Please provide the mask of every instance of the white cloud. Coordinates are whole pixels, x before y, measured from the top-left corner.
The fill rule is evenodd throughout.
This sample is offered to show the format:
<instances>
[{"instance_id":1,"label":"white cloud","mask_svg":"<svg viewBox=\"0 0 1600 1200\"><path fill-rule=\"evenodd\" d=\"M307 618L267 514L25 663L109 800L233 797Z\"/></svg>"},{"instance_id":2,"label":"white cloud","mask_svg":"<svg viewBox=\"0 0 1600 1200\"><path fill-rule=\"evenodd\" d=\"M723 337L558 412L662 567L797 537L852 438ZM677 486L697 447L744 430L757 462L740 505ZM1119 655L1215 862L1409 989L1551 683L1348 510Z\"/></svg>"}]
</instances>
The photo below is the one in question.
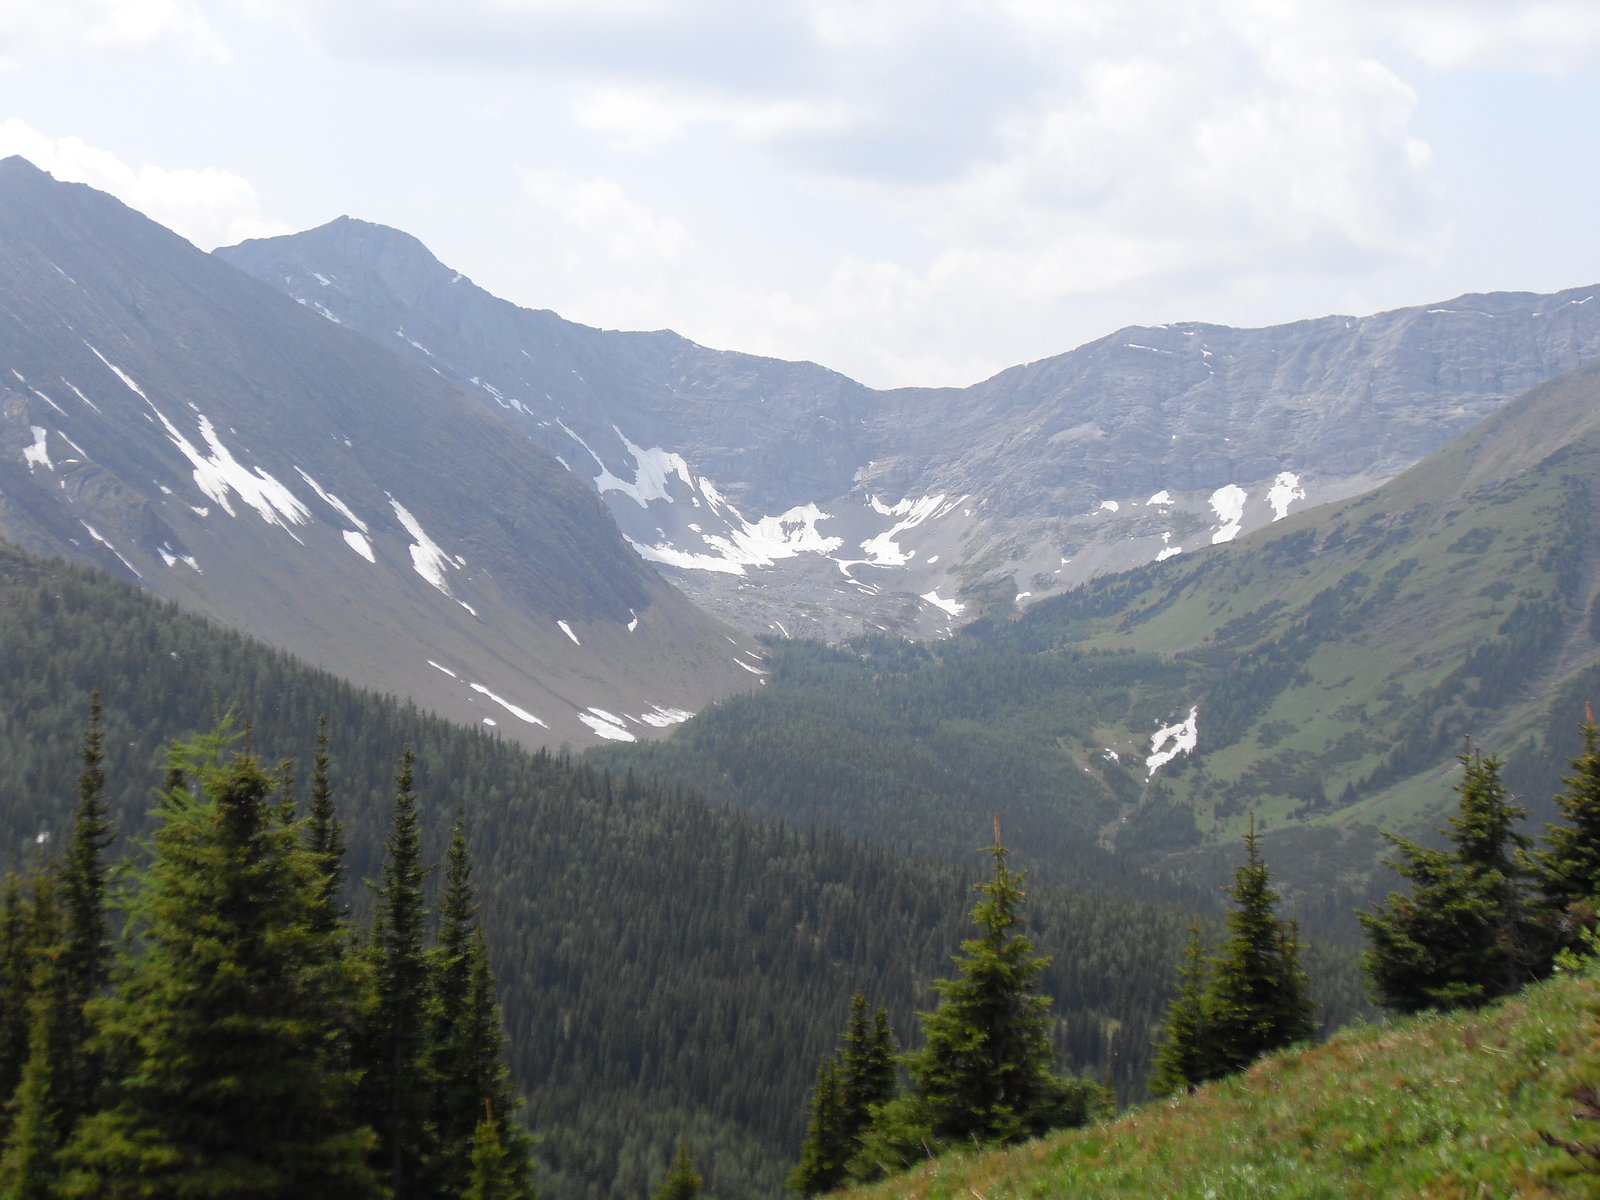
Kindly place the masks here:
<instances>
[{"instance_id":1,"label":"white cloud","mask_svg":"<svg viewBox=\"0 0 1600 1200\"><path fill-rule=\"evenodd\" d=\"M624 264L677 259L690 240L684 224L672 218L658 216L629 198L617 181L601 178L580 179L562 170L523 170L520 174L525 191L534 200L601 245L610 259Z\"/></svg>"},{"instance_id":2,"label":"white cloud","mask_svg":"<svg viewBox=\"0 0 1600 1200\"><path fill-rule=\"evenodd\" d=\"M0 122L0 157L19 154L62 181L84 183L106 192L206 249L250 238L291 232L286 225L263 217L257 195L248 181L231 172L213 167L171 169L149 164L132 167L110 152L90 145L75 137L54 138L38 132L16 117Z\"/></svg>"},{"instance_id":3,"label":"white cloud","mask_svg":"<svg viewBox=\"0 0 1600 1200\"><path fill-rule=\"evenodd\" d=\"M227 61L230 53L198 2L185 0L0 0L0 56L9 58L27 53L55 54L82 47L116 53L140 53L169 48L189 57Z\"/></svg>"}]
</instances>

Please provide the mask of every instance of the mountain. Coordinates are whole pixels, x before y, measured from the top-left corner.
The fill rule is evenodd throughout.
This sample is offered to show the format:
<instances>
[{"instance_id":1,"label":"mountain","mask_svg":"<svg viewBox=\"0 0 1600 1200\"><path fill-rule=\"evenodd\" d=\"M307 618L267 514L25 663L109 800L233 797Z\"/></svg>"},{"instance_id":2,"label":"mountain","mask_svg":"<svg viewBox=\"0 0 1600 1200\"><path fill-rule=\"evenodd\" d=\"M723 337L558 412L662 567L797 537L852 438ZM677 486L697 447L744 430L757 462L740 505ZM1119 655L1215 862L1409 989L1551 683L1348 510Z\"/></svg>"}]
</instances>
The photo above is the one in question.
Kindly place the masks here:
<instances>
[{"instance_id":1,"label":"mountain","mask_svg":"<svg viewBox=\"0 0 1600 1200\"><path fill-rule=\"evenodd\" d=\"M328 322L100 193L56 181L18 157L0 162L0 536L31 550L97 564L189 609L249 632L352 680L531 744L652 736L709 702L758 681L757 651L691 605L631 551L596 498L527 437L513 436L452 382Z\"/></svg>"},{"instance_id":2,"label":"mountain","mask_svg":"<svg viewBox=\"0 0 1600 1200\"><path fill-rule=\"evenodd\" d=\"M601 750L606 762L703 789L712 799L798 821L834 822L946 858L962 853L961 830L973 811L996 811L1049 872L1086 840L1113 844L1128 866L1222 877L1243 825L1255 818L1277 877L1294 890L1309 928L1348 922L1351 901L1392 881L1376 871L1381 829L1429 828L1449 801L1454 759L1466 738L1507 759L1505 778L1539 820L1574 749L1585 702L1600 697L1600 550L1590 532L1600 520L1600 362L1535 388L1376 491L1278 521L1238 540L1092 581L1011 621L980 621L941 643L916 647L871 637L840 647L774 646L771 685L755 696L731 700L684 726L670 742L636 752Z\"/></svg>"},{"instance_id":3,"label":"mountain","mask_svg":"<svg viewBox=\"0 0 1600 1200\"><path fill-rule=\"evenodd\" d=\"M862 632L941 634L982 613L1007 613L1094 577L1221 543L1298 510L1362 493L1405 469L1518 394L1600 354L1600 310L1591 287L1545 296L1496 292L1364 317L1335 316L1253 331L1199 324L1131 328L963 389L872 390L817 366L710 350L671 334L598 331L494 298L399 231L343 217L309 232L221 249L216 253L317 311L465 384L485 406L536 439L599 492L633 544L706 607L749 631L834 639Z\"/></svg>"}]
</instances>

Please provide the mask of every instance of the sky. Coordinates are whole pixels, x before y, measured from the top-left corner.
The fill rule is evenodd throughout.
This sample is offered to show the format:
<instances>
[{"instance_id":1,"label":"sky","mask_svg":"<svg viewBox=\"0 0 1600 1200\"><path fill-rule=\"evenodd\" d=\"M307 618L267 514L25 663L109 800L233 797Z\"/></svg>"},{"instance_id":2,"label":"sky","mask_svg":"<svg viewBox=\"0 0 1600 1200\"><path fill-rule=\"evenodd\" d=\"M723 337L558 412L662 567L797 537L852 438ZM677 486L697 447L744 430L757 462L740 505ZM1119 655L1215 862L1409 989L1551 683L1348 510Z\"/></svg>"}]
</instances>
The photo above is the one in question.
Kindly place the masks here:
<instances>
[{"instance_id":1,"label":"sky","mask_svg":"<svg viewBox=\"0 0 1600 1200\"><path fill-rule=\"evenodd\" d=\"M205 248L314 227L345 214L403 229L484 288L513 302L604 328L673 329L707 346L818 362L874 386L966 384L1139 323L1273 324L1335 313L1362 314L1488 290L1552 291L1599 282L1600 3L1590 0L1205 0L58 0L0 0L0 156L18 152L58 177L100 187Z\"/></svg>"}]
</instances>

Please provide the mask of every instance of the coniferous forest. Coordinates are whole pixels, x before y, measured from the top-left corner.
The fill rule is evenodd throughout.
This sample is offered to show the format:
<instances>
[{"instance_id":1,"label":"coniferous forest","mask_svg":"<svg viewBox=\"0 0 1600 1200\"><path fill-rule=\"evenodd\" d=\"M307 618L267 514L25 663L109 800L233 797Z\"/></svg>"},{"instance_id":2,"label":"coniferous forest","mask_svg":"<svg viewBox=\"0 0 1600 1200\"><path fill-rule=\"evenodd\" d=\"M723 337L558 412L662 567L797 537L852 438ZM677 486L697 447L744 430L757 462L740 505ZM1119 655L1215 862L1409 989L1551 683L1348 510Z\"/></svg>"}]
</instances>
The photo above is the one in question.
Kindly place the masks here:
<instances>
[{"instance_id":1,"label":"coniferous forest","mask_svg":"<svg viewBox=\"0 0 1600 1200\"><path fill-rule=\"evenodd\" d=\"M95 574L0 553L0 657L20 667L0 709L6 882L0 900L0 1077L10 1099L0 1176L14 1195L246 1194L612 1196L670 1189L750 1196L874 1176L949 1144L1002 1143L1086 1120L1153 1091L1181 1090L1368 1011L1365 991L1398 1010L1482 1001L1547 971L1556 951L1580 944L1595 883L1594 726L1539 850L1521 830L1493 759L1464 753L1460 808L1437 849L1394 837L1394 866L1413 891L1366 912L1366 982L1351 947L1301 940L1293 916L1281 916L1252 832L1220 923L1182 887L1131 874L1117 890L1113 863L1095 860L1096 890L1021 883L996 837L986 873L919 861L820 827L796 828L710 807L696 796L552 754L531 754L360 691ZM1451 949L1463 921L1484 934L1476 968ZM1021 1016L1004 1037L982 1024L998 1008ZM974 1044L1012 1048L974 1071ZM258 1130L243 1158L230 1149L237 1128Z\"/></svg>"},{"instance_id":2,"label":"coniferous forest","mask_svg":"<svg viewBox=\"0 0 1600 1200\"><path fill-rule=\"evenodd\" d=\"M712 1193L777 1194L804 1141L809 1093L859 990L885 1009L899 1046L920 1044L918 1018L964 937L971 889L980 875L990 816L973 825L969 868L920 862L824 828L795 828L711 808L695 796L549 754L529 754L484 732L462 730L356 689L89 571L0 552L0 660L19 666L0 702L0 836L11 870L23 870L69 835L89 696L98 687L103 705L104 788L116 862L152 836L170 745L216 726L229 711L265 770L311 796L321 718L326 718L328 787L343 821L346 904L357 929L377 920L399 760L411 746L420 862L433 878L445 870L458 806L506 1034L506 1064L537 1142L537 1188L546 1197L645 1194L662 1179L681 1140ZM1172 976L1193 912L1134 899L1142 880L1131 876L1120 893L1039 882L1028 889L1028 934L1045 957L1039 990L1053 999L1049 1029L1056 1070L1110 1082L1123 1101L1142 1095ZM1312 946L1307 957L1326 1025L1366 1008L1352 947Z\"/></svg>"}]
</instances>

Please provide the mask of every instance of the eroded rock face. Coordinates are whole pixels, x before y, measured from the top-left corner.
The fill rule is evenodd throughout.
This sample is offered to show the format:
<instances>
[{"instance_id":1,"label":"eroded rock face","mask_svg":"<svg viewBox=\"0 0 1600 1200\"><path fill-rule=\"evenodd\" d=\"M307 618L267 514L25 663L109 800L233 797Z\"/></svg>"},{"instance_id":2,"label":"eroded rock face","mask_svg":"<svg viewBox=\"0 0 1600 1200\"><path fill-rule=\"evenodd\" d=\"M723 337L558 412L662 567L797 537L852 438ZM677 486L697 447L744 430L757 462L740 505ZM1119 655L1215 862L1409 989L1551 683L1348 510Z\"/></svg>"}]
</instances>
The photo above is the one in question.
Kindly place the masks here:
<instances>
[{"instance_id":1,"label":"eroded rock face","mask_svg":"<svg viewBox=\"0 0 1600 1200\"><path fill-rule=\"evenodd\" d=\"M1024 602L1088 578L1247 533L1288 511L1353 495L1392 477L1527 388L1571 369L1600 352L1600 306L1591 287L1548 296L1494 293L1359 318L1338 316L1253 331L1199 324L1128 328L1062 355L1011 369L970 388L872 390L818 366L709 350L670 333L599 332L495 299L434 259L418 241L395 231L345 218L307 233L232 247L217 253L328 316L466 383L484 403L596 489L636 548L702 604L751 631L838 637L876 628L933 635L1016 592Z\"/></svg>"},{"instance_id":2,"label":"eroded rock face","mask_svg":"<svg viewBox=\"0 0 1600 1200\"><path fill-rule=\"evenodd\" d=\"M716 699L759 684L759 649L689 603L631 550L592 488L482 408L459 383L335 326L91 188L58 182L19 158L0 161L0 537L34 552L85 561L352 680L533 745L652 735Z\"/></svg>"}]
</instances>

